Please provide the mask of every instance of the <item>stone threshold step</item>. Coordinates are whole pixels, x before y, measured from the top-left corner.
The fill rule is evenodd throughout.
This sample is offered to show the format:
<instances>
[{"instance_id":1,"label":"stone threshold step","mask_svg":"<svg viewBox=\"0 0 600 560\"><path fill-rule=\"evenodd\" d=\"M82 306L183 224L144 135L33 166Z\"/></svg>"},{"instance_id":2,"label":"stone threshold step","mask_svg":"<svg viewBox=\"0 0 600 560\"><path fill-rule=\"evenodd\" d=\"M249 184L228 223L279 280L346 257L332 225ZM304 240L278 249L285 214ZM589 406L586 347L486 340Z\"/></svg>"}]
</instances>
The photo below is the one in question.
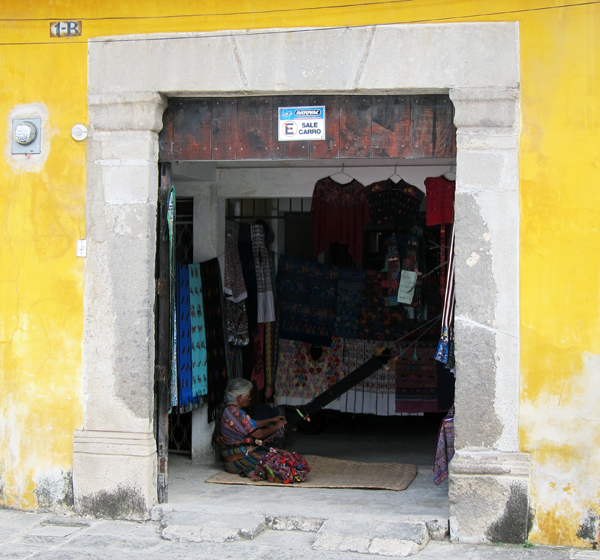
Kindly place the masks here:
<instances>
[{"instance_id":1,"label":"stone threshold step","mask_svg":"<svg viewBox=\"0 0 600 560\"><path fill-rule=\"evenodd\" d=\"M447 533L447 519L443 520L432 519L424 520L401 517L356 516L348 515L327 519L313 517L266 515L258 513L242 513L238 511L200 510L196 508L186 508L182 510L166 512L153 512L153 519L160 520L163 539L187 542L204 542L221 543L253 539L268 530L279 531L299 531L316 533L316 539L311 547L316 550L326 550L340 552L355 552L385 556L403 557L414 554L423 549L429 540L443 540Z\"/></svg>"}]
</instances>

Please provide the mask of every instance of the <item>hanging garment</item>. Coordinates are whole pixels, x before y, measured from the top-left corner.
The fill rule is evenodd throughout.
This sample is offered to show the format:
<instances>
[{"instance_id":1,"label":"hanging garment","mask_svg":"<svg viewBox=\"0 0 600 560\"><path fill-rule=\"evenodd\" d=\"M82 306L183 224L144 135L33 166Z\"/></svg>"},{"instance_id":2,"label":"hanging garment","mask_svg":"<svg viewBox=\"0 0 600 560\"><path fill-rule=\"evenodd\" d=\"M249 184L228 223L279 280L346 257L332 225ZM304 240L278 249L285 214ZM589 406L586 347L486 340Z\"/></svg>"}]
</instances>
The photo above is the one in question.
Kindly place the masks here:
<instances>
[{"instance_id":1,"label":"hanging garment","mask_svg":"<svg viewBox=\"0 0 600 560\"><path fill-rule=\"evenodd\" d=\"M278 335L277 320L276 322L266 323L265 326L264 351L265 371L265 395L268 399L272 396L275 383L275 375L277 366L278 348L278 344L279 340Z\"/></svg>"},{"instance_id":2,"label":"hanging garment","mask_svg":"<svg viewBox=\"0 0 600 560\"><path fill-rule=\"evenodd\" d=\"M416 187L402 180L395 184L390 178L386 180L376 182L366 187L370 211L370 216L373 223L380 224L397 224L403 221L417 219L424 193Z\"/></svg>"},{"instance_id":3,"label":"hanging garment","mask_svg":"<svg viewBox=\"0 0 600 560\"><path fill-rule=\"evenodd\" d=\"M360 325L360 316L365 304L365 287L366 275L365 270L338 268L337 273L338 282L337 289L336 312L335 321L334 334L341 337L357 338Z\"/></svg>"},{"instance_id":4,"label":"hanging garment","mask_svg":"<svg viewBox=\"0 0 600 560\"><path fill-rule=\"evenodd\" d=\"M395 340L407 332L409 321L405 308L397 306L393 308L385 305L388 300L387 290L382 287L382 272L367 269L365 287L365 305L360 314L359 323L358 337L367 340L373 340L390 341Z\"/></svg>"},{"instance_id":5,"label":"hanging garment","mask_svg":"<svg viewBox=\"0 0 600 560\"><path fill-rule=\"evenodd\" d=\"M442 421L438 436L438 440L434 466L434 483L438 485L448 478L448 465L455 454L454 443L454 412L450 411L446 417Z\"/></svg>"},{"instance_id":6,"label":"hanging garment","mask_svg":"<svg viewBox=\"0 0 600 560\"><path fill-rule=\"evenodd\" d=\"M244 346L248 344L250 339L249 333L248 320L245 301L235 303L229 300L225 300L226 312L226 323L227 339L230 344L236 346Z\"/></svg>"},{"instance_id":7,"label":"hanging garment","mask_svg":"<svg viewBox=\"0 0 600 560\"><path fill-rule=\"evenodd\" d=\"M249 381L251 380L254 367L254 361L255 357L253 344L250 343L242 348L243 354L243 363L242 361L243 369L243 378Z\"/></svg>"},{"instance_id":8,"label":"hanging garment","mask_svg":"<svg viewBox=\"0 0 600 560\"><path fill-rule=\"evenodd\" d=\"M454 369L454 334L453 330L455 297L454 290L454 248L455 236L452 228L449 256L448 261L446 289L442 319L441 334L435 357L436 360L446 365L448 369Z\"/></svg>"},{"instance_id":9,"label":"hanging garment","mask_svg":"<svg viewBox=\"0 0 600 560\"><path fill-rule=\"evenodd\" d=\"M396 416L395 401L396 386L395 381L395 370L393 366L388 366L380 369L342 395L340 399L340 412L371 414L381 416ZM377 341L344 339L343 361L346 371L351 372L372 358L375 348L381 347L382 343Z\"/></svg>"},{"instance_id":10,"label":"hanging garment","mask_svg":"<svg viewBox=\"0 0 600 560\"><path fill-rule=\"evenodd\" d=\"M455 181L450 181L442 176L439 177L427 178L424 182L426 189L426 222L428 226L454 222L454 215Z\"/></svg>"},{"instance_id":11,"label":"hanging garment","mask_svg":"<svg viewBox=\"0 0 600 560\"><path fill-rule=\"evenodd\" d=\"M246 309L247 311L249 331L251 335L257 332L257 279L255 269L255 262L253 252L250 224L244 223L239 223L238 248L244 282L247 289Z\"/></svg>"},{"instance_id":12,"label":"hanging garment","mask_svg":"<svg viewBox=\"0 0 600 560\"><path fill-rule=\"evenodd\" d=\"M337 290L337 268L328 266L317 262L296 258L292 259L280 254L277 281L279 303L280 329L280 338L302 341L312 344L327 346L331 346L332 334L336 320Z\"/></svg>"},{"instance_id":13,"label":"hanging garment","mask_svg":"<svg viewBox=\"0 0 600 560\"><path fill-rule=\"evenodd\" d=\"M396 412L435 412L439 411L437 396L438 395L436 362L433 358L435 353L436 345L435 341L418 340L407 351L400 351L400 345L395 368L396 378ZM410 345L410 341L405 341L406 346Z\"/></svg>"},{"instance_id":14,"label":"hanging garment","mask_svg":"<svg viewBox=\"0 0 600 560\"><path fill-rule=\"evenodd\" d=\"M274 291L275 316L276 320L273 322L265 323L264 352L265 374L265 395L268 399L273 395L278 354L279 325L278 304L278 299L276 291ZM275 271L276 253L269 253L272 285L276 286L276 275Z\"/></svg>"},{"instance_id":15,"label":"hanging garment","mask_svg":"<svg viewBox=\"0 0 600 560\"><path fill-rule=\"evenodd\" d=\"M243 347L231 345L229 347L229 357L230 369L228 369L228 376L230 380L243 377Z\"/></svg>"},{"instance_id":16,"label":"hanging garment","mask_svg":"<svg viewBox=\"0 0 600 560\"><path fill-rule=\"evenodd\" d=\"M332 336L392 341L406 333L409 322L405 309L400 307L386 307L388 293L382 289L382 275L380 271L350 269L326 265L302 259L291 259L282 254L279 259L277 283L280 338L301 341L321 346L331 346Z\"/></svg>"},{"instance_id":17,"label":"hanging garment","mask_svg":"<svg viewBox=\"0 0 600 560\"><path fill-rule=\"evenodd\" d=\"M191 338L192 350L192 390L194 398L208 394L207 371L207 354L202 287L199 264L189 264L190 305Z\"/></svg>"},{"instance_id":18,"label":"hanging garment","mask_svg":"<svg viewBox=\"0 0 600 560\"><path fill-rule=\"evenodd\" d=\"M413 235L409 235L406 253L406 257L402 263L401 270L406 271L410 271L418 274L420 272L419 261L421 260L419 257L419 242L421 239L417 236ZM414 289L414 294L410 306L416 308L420 308L422 303L421 282L417 279Z\"/></svg>"},{"instance_id":19,"label":"hanging garment","mask_svg":"<svg viewBox=\"0 0 600 560\"><path fill-rule=\"evenodd\" d=\"M445 365L438 361L436 361L437 367L438 397L438 408L441 410L448 410L454 405L455 389L455 379L453 371L445 367Z\"/></svg>"},{"instance_id":20,"label":"hanging garment","mask_svg":"<svg viewBox=\"0 0 600 560\"><path fill-rule=\"evenodd\" d=\"M247 292L242 269L238 247L239 229L239 224L227 220L226 225L225 247L224 256L224 268L225 272L224 287L225 298L235 303L237 303L247 298Z\"/></svg>"},{"instance_id":21,"label":"hanging garment","mask_svg":"<svg viewBox=\"0 0 600 560\"><path fill-rule=\"evenodd\" d=\"M254 365L252 373L251 380L255 385L258 391L262 391L264 388L265 377L264 370L264 323L258 323L258 333L253 337L254 361Z\"/></svg>"},{"instance_id":22,"label":"hanging garment","mask_svg":"<svg viewBox=\"0 0 600 560\"><path fill-rule=\"evenodd\" d=\"M221 305L222 298L220 269L218 259L215 258L200 264L200 273L202 286L207 352L208 409L208 423L212 422L217 408L223 401L225 394L225 389L228 381L226 352L222 319L223 311Z\"/></svg>"},{"instance_id":23,"label":"hanging garment","mask_svg":"<svg viewBox=\"0 0 600 560\"><path fill-rule=\"evenodd\" d=\"M445 296L446 284L446 227L443 223L440 227L440 293L443 302Z\"/></svg>"},{"instance_id":24,"label":"hanging garment","mask_svg":"<svg viewBox=\"0 0 600 560\"><path fill-rule=\"evenodd\" d=\"M167 216L169 243L169 256L170 300L170 322L171 356L171 367L170 390L171 397L169 411L170 412L172 407L178 406L178 381L177 358L177 298L176 294L177 290L177 285L175 255L176 238L175 233L175 188L171 187L168 198Z\"/></svg>"},{"instance_id":25,"label":"hanging garment","mask_svg":"<svg viewBox=\"0 0 600 560\"><path fill-rule=\"evenodd\" d=\"M387 247L386 266L383 288L388 290L387 291L388 298L386 302L386 306L393 306L398 305L398 295L400 275L400 267L398 249L397 243L395 235L392 235L386 242Z\"/></svg>"},{"instance_id":26,"label":"hanging garment","mask_svg":"<svg viewBox=\"0 0 600 560\"><path fill-rule=\"evenodd\" d=\"M343 378L347 373L342 363L343 353L343 345L341 340L334 336L331 347L323 347L321 355L316 359L311 355L311 344L292 340L280 339L279 344L279 356L276 383L277 404L282 405L288 403L292 405L300 404L298 399L307 402L328 389Z\"/></svg>"},{"instance_id":27,"label":"hanging garment","mask_svg":"<svg viewBox=\"0 0 600 560\"><path fill-rule=\"evenodd\" d=\"M265 323L275 321L275 315L274 300L271 279L271 272L269 256L265 241L265 227L260 224L250 225L252 246L255 268L257 295L257 323Z\"/></svg>"},{"instance_id":28,"label":"hanging garment","mask_svg":"<svg viewBox=\"0 0 600 560\"><path fill-rule=\"evenodd\" d=\"M188 265L177 265L177 320L178 335L177 340L178 350L177 355L178 372L179 406L185 406L190 404L193 399L192 384L192 347L190 313L190 294Z\"/></svg>"},{"instance_id":29,"label":"hanging garment","mask_svg":"<svg viewBox=\"0 0 600 560\"><path fill-rule=\"evenodd\" d=\"M354 261L359 262L362 257L363 229L370 219L369 206L364 186L354 179L349 184L341 184L328 177L317 181L314 187L311 211L313 216L313 241L316 255L323 253L331 243L337 242L348 246L348 251Z\"/></svg>"}]
</instances>

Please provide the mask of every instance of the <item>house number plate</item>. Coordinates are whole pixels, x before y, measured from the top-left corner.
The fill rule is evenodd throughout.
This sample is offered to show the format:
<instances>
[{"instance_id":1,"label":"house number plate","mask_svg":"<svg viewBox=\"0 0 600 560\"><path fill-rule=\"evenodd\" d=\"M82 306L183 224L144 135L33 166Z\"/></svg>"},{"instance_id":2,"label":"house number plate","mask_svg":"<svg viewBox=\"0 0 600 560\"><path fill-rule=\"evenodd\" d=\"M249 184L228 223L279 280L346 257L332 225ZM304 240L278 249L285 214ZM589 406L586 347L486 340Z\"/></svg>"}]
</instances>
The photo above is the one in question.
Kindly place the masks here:
<instances>
[{"instance_id":1,"label":"house number plate","mask_svg":"<svg viewBox=\"0 0 600 560\"><path fill-rule=\"evenodd\" d=\"M50 22L50 36L56 38L71 37L82 36L82 21L58 21L56 22Z\"/></svg>"}]
</instances>

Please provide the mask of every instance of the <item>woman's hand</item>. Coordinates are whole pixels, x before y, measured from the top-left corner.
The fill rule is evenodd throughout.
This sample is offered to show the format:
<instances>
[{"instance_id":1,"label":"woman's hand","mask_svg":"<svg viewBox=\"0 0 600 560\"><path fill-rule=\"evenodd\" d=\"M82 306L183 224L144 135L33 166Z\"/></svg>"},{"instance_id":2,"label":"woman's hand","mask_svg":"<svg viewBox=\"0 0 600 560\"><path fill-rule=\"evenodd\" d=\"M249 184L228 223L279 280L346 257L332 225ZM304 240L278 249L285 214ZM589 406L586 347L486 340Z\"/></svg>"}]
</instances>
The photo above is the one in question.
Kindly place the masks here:
<instances>
[{"instance_id":1,"label":"woman's hand","mask_svg":"<svg viewBox=\"0 0 600 560\"><path fill-rule=\"evenodd\" d=\"M265 425L254 430L250 435L257 439L266 439L287 424L287 420L284 416L280 416L269 420L271 421L270 425ZM275 424L272 420L276 420Z\"/></svg>"},{"instance_id":2,"label":"woman's hand","mask_svg":"<svg viewBox=\"0 0 600 560\"><path fill-rule=\"evenodd\" d=\"M256 421L257 428L261 428L275 425L276 424L283 420L285 420L285 416L280 415L275 417L270 418L261 420L256 420L255 423Z\"/></svg>"}]
</instances>

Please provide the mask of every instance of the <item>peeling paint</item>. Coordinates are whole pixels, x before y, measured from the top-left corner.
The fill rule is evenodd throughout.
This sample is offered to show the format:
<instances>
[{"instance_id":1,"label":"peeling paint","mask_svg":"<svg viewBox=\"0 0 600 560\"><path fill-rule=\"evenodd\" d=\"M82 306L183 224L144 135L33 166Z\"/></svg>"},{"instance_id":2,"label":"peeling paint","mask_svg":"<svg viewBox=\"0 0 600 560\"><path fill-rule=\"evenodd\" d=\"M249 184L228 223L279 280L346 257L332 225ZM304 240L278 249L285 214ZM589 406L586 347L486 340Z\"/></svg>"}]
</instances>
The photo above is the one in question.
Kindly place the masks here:
<instances>
[{"instance_id":1,"label":"peeling paint","mask_svg":"<svg viewBox=\"0 0 600 560\"><path fill-rule=\"evenodd\" d=\"M529 430L521 430L523 444L531 449L533 464L531 493L536 515L531 537L532 542L550 542L556 544L579 546L597 541L597 536L584 539L582 526L588 526L593 515L599 515L598 500L600 496L597 489L600 482L600 461L596 449L600 441L600 413L596 405L600 397L600 354L583 354L567 371L563 371L563 380L556 379L557 390L553 395L534 392L535 401L525 401L521 407L521 416Z\"/></svg>"},{"instance_id":2,"label":"peeling paint","mask_svg":"<svg viewBox=\"0 0 600 560\"><path fill-rule=\"evenodd\" d=\"M0 380L0 506L24 509L66 507L73 498L70 481L73 430L81 425L81 344L83 328L83 260L75 257L75 240L84 237L85 147L69 138L73 121L87 121L85 94L77 101L77 92L85 92L86 72L69 72L68 68L85 67L85 48L77 55L75 50L51 49L22 46L2 49L3 84L0 105L4 156L0 163ZM12 155L12 118L41 118L41 155ZM29 24L20 25L18 42L34 40L35 33ZM42 3L35 2L29 7L38 13Z\"/></svg>"},{"instance_id":3,"label":"peeling paint","mask_svg":"<svg viewBox=\"0 0 600 560\"><path fill-rule=\"evenodd\" d=\"M466 262L467 266L472 267L476 265L479 261L481 257L480 256L477 252L472 252Z\"/></svg>"}]
</instances>

